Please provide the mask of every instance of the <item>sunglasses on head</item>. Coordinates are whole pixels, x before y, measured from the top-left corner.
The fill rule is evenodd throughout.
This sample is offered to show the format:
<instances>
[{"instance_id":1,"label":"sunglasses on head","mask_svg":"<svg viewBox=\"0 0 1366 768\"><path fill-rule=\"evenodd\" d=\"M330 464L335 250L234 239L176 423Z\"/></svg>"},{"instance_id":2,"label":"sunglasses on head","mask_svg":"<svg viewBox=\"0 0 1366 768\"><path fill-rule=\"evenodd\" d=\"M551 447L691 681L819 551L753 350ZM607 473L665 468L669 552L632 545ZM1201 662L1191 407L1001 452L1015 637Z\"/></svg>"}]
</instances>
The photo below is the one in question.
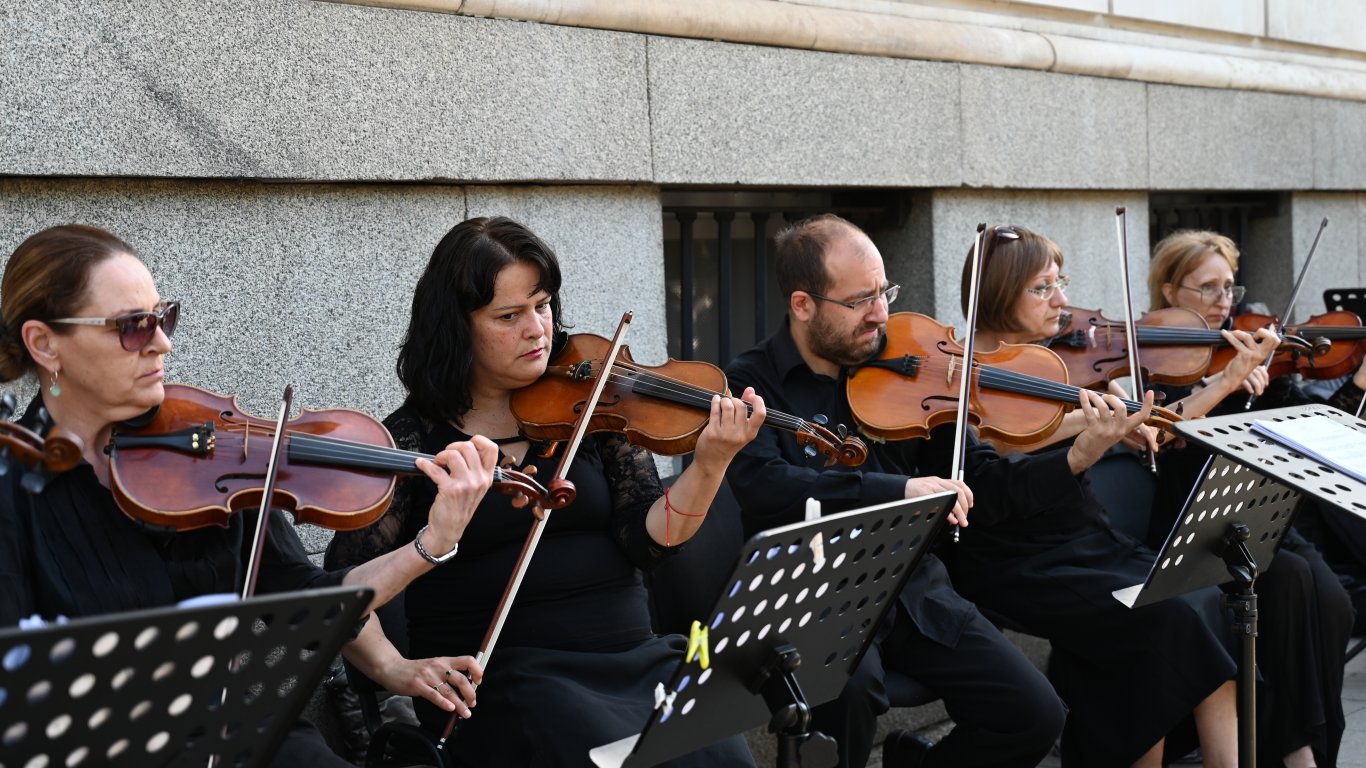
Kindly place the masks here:
<instances>
[{"instance_id":1,"label":"sunglasses on head","mask_svg":"<svg viewBox=\"0 0 1366 768\"><path fill-rule=\"evenodd\" d=\"M988 229L984 235L982 245L982 261L984 265L990 258L1001 241L1019 240L1022 235L1012 226L1006 226L995 226Z\"/></svg>"},{"instance_id":2,"label":"sunglasses on head","mask_svg":"<svg viewBox=\"0 0 1366 768\"><path fill-rule=\"evenodd\" d=\"M159 326L169 338L173 333L178 319L179 302L161 302L155 310L130 313L110 318L62 318L49 321L50 323L99 326L117 328L121 345L126 351L139 351L148 345L154 337Z\"/></svg>"}]
</instances>

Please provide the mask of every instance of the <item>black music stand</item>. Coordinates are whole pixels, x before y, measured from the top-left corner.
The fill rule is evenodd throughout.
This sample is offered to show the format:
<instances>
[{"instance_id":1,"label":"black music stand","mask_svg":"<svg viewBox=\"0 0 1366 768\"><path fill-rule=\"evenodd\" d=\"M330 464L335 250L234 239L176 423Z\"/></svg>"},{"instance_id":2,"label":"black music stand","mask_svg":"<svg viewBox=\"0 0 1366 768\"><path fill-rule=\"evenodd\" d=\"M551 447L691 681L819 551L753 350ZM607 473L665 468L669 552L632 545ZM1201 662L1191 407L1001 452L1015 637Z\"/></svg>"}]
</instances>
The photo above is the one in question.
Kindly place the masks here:
<instances>
[{"instance_id":1,"label":"black music stand","mask_svg":"<svg viewBox=\"0 0 1366 768\"><path fill-rule=\"evenodd\" d=\"M1117 599L1131 607L1149 604L1207 586L1235 583L1224 588L1234 615L1234 630L1242 638L1239 689L1239 746L1241 766L1256 766L1255 641L1257 633L1256 576L1270 563L1292 521L1303 494L1361 515L1366 514L1366 485L1253 431L1252 422L1326 416L1366 433L1366 424L1339 410L1323 405L1306 405L1180 422L1175 426L1180 435L1212 453L1144 584L1114 592Z\"/></svg>"},{"instance_id":2,"label":"black music stand","mask_svg":"<svg viewBox=\"0 0 1366 768\"><path fill-rule=\"evenodd\" d=\"M836 698L870 645L883 618L931 542L939 537L956 496L949 492L853 510L758 533L742 547L737 565L708 622L711 667L703 671L699 659L681 662L641 733L591 750L590 756L599 768L645 768L693 751L765 723L778 739L778 765L818 768L837 764L834 740L810 729L810 708Z\"/></svg>"},{"instance_id":3,"label":"black music stand","mask_svg":"<svg viewBox=\"0 0 1366 768\"><path fill-rule=\"evenodd\" d=\"M373 593L369 588L339 587L267 596L206 607L155 609L78 619L33 630L6 629L0 637L0 768L37 765L162 766L207 766L212 756L217 766L266 766L343 643L350 638Z\"/></svg>"}]
</instances>

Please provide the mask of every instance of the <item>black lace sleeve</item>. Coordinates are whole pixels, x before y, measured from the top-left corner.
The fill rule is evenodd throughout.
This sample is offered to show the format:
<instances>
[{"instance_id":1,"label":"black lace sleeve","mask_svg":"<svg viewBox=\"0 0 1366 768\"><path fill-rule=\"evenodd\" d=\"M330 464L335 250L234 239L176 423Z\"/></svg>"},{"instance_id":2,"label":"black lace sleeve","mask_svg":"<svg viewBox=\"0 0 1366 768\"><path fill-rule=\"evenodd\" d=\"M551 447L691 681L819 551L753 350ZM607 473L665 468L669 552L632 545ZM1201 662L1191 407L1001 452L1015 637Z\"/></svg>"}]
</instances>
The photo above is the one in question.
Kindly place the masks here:
<instances>
[{"instance_id":1,"label":"black lace sleeve","mask_svg":"<svg viewBox=\"0 0 1366 768\"><path fill-rule=\"evenodd\" d=\"M664 493L653 458L649 452L631 444L621 435L607 435L599 439L599 450L611 494L611 522L613 535L636 567L647 570L679 547L666 548L653 540L646 529L646 516L653 503Z\"/></svg>"},{"instance_id":2,"label":"black lace sleeve","mask_svg":"<svg viewBox=\"0 0 1366 768\"><path fill-rule=\"evenodd\" d=\"M329 570L361 564L394 550L407 541L414 526L409 525L409 518L422 501L414 499L415 492L422 487L426 477L400 478L389 508L373 525L353 531L339 531L333 537L325 553L324 567ZM400 413L385 422L394 436L397 448L410 451L422 451L423 431L418 419ZM425 517L426 509L417 512Z\"/></svg>"},{"instance_id":3,"label":"black lace sleeve","mask_svg":"<svg viewBox=\"0 0 1366 768\"><path fill-rule=\"evenodd\" d=\"M1329 405L1351 414L1355 415L1360 407L1364 395L1363 390L1354 383L1353 379L1349 376L1327 401Z\"/></svg>"}]
</instances>

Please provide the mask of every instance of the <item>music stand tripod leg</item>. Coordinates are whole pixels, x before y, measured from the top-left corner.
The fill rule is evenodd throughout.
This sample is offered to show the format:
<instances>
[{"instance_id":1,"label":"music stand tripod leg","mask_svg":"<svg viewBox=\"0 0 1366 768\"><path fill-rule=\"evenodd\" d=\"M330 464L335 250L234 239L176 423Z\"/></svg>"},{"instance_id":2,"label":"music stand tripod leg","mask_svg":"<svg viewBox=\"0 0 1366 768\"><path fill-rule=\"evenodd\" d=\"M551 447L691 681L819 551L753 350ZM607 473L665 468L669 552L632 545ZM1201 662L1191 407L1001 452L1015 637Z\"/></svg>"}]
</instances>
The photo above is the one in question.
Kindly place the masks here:
<instances>
[{"instance_id":1,"label":"music stand tripod leg","mask_svg":"<svg viewBox=\"0 0 1366 768\"><path fill-rule=\"evenodd\" d=\"M762 695L772 714L768 727L777 740L777 768L834 768L838 763L837 746L835 740L820 732L811 730L812 713L794 673L801 666L801 657L795 646L784 644L774 648L769 662L759 672L750 687L753 691Z\"/></svg>"},{"instance_id":2,"label":"music stand tripod leg","mask_svg":"<svg viewBox=\"0 0 1366 768\"><path fill-rule=\"evenodd\" d=\"M1240 637L1241 657L1238 690L1239 765L1243 768L1256 768L1256 646L1258 610L1254 583L1259 571L1257 563L1246 544L1251 530L1242 522L1232 522L1222 539L1223 547L1221 556L1234 581L1224 586L1226 604L1232 609L1235 633Z\"/></svg>"}]
</instances>

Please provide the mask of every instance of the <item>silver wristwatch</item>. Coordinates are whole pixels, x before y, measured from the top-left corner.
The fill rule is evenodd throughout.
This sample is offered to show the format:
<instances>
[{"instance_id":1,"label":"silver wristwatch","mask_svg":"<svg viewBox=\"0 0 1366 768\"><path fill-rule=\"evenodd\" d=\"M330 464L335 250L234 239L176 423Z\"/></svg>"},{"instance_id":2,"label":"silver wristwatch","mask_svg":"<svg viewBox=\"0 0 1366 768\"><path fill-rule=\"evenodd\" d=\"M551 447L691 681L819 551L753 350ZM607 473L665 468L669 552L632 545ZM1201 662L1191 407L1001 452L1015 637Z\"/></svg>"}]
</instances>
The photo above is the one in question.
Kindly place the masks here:
<instances>
[{"instance_id":1,"label":"silver wristwatch","mask_svg":"<svg viewBox=\"0 0 1366 768\"><path fill-rule=\"evenodd\" d=\"M422 535L430 528L425 524L415 537L414 544L420 555L428 562L434 565L440 565L452 559L458 553L458 541L450 550L450 551L438 556L434 556L425 549L421 541Z\"/></svg>"}]
</instances>

